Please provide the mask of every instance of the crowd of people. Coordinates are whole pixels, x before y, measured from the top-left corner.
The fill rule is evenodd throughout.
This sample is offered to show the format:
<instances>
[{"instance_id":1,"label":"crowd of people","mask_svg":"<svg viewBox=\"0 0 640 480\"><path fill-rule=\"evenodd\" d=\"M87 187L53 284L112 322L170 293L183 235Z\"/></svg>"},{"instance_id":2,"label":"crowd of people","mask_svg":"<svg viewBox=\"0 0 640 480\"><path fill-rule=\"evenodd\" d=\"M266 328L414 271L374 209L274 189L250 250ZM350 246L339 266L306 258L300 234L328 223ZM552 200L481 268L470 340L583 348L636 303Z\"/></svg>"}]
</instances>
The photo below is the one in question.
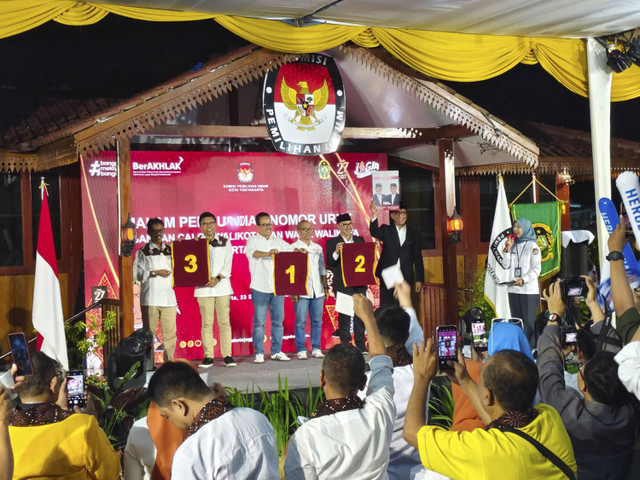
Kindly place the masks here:
<instances>
[{"instance_id":1,"label":"crowd of people","mask_svg":"<svg viewBox=\"0 0 640 480\"><path fill-rule=\"evenodd\" d=\"M554 281L544 293L546 324L536 344L537 360L533 356L529 331L516 323L494 322L485 354L472 348L470 360L460 350L446 372L451 380L455 404L451 429L428 422L429 391L439 369L438 353L431 339L426 340L411 303L412 285L405 281L394 284L390 301L375 311L362 291L352 290L355 318L363 324L357 331L368 335L368 355L363 355L364 339L347 337L323 355L319 341L314 301L324 300L327 290L325 263L332 269L344 243L356 241L350 216L338 216L339 235L325 253L313 243L311 225L303 221L298 227L300 239L293 247L308 252L319 275L310 275L308 297L297 298L297 313L312 320L312 354L323 358L319 382L325 396L310 418L299 418L283 459L279 459L274 428L264 415L253 409L230 404L221 385L206 386L193 363L168 355L167 361L155 371L148 384L149 414L133 424L122 461L91 414L67 410L64 372L56 362L39 351L32 354L33 375L18 377L13 369L17 401L11 409L8 392L0 390L0 462L0 478L75 478L116 479L123 473L125 479L279 479L387 479L543 478L622 479L629 478L639 422L640 372L640 294L630 287L620 253L627 242L620 226L609 237L612 301L617 320L614 330L609 309L600 307L595 284L585 277L588 292L585 299L591 321L578 325L576 345L564 341L565 316L573 300L562 295L562 280ZM255 307L254 327L263 328L267 309L277 318L280 299L269 290L269 262L261 261L288 247L271 234L270 216L260 213L256 221L260 237L248 245ZM136 260L142 280L165 278L165 245L161 243L161 223L150 221L149 229L160 242L141 254L152 258ZM232 273L220 260L212 260L212 279L199 297L203 317L225 316L224 300L219 311L217 287ZM205 212L199 221L211 248L226 248L228 243L215 234L215 215ZM396 230L380 234L374 217L370 228L381 236L398 232L400 247L411 240L400 217ZM277 337L283 327L274 323L271 359L285 360ZM254 332L257 364L265 361L260 348L265 330ZM576 358L579 370L573 375L566 372L567 357ZM305 347L304 336L296 340L299 360ZM157 299L157 284L147 289L148 298ZM163 313L149 309L149 318ZM396 261L411 258L410 250Z\"/></svg>"}]
</instances>

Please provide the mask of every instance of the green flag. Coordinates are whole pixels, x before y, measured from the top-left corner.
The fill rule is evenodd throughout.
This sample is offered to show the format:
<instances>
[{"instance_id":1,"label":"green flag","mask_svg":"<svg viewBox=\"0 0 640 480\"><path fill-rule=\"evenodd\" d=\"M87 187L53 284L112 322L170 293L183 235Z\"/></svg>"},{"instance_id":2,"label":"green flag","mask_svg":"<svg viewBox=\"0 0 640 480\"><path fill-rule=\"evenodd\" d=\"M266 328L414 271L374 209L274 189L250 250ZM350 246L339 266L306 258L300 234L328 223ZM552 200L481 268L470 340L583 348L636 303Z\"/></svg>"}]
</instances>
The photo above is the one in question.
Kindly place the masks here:
<instances>
[{"instance_id":1,"label":"green flag","mask_svg":"<svg viewBox=\"0 0 640 480\"><path fill-rule=\"evenodd\" d=\"M551 276L558 272L560 268L561 239L560 226L560 202L542 202L544 203L526 204L515 204L511 206L511 212L514 219L520 218L524 217L531 221L532 225L537 237L537 243L541 253L541 273L539 277L541 279Z\"/></svg>"}]
</instances>

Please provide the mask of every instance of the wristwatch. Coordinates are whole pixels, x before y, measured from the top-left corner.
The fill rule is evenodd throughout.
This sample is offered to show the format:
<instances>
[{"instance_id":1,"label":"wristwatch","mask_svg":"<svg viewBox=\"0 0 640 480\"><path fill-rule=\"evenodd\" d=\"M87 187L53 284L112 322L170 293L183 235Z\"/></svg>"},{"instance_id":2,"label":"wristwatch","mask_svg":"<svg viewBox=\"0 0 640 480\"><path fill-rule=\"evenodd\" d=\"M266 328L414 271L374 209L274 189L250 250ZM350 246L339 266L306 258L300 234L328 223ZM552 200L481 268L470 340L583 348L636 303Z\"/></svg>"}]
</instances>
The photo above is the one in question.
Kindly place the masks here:
<instances>
[{"instance_id":1,"label":"wristwatch","mask_svg":"<svg viewBox=\"0 0 640 480\"><path fill-rule=\"evenodd\" d=\"M612 261L624 260L624 255L619 251L610 251L608 255L606 255L606 259L611 262Z\"/></svg>"},{"instance_id":2,"label":"wristwatch","mask_svg":"<svg viewBox=\"0 0 640 480\"><path fill-rule=\"evenodd\" d=\"M150 277L156 277L156 275L155 271L151 271L150 273Z\"/></svg>"},{"instance_id":3,"label":"wristwatch","mask_svg":"<svg viewBox=\"0 0 640 480\"><path fill-rule=\"evenodd\" d=\"M559 315L555 313L549 313L548 309L546 312L547 320L551 322L558 322L559 318Z\"/></svg>"},{"instance_id":4,"label":"wristwatch","mask_svg":"<svg viewBox=\"0 0 640 480\"><path fill-rule=\"evenodd\" d=\"M221 281L223 277L222 278L220 274L215 277L219 280L217 281Z\"/></svg>"}]
</instances>

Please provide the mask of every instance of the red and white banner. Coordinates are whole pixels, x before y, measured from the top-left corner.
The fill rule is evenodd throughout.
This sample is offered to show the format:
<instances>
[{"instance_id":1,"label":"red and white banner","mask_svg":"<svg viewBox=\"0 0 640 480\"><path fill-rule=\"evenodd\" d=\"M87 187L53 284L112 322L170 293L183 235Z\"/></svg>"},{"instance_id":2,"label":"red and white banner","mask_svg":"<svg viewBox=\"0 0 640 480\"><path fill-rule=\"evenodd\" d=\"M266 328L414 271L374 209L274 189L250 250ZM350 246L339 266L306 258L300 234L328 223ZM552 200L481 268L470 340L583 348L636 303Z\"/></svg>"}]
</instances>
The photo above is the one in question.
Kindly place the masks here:
<instances>
[{"instance_id":1,"label":"red and white banner","mask_svg":"<svg viewBox=\"0 0 640 480\"><path fill-rule=\"evenodd\" d=\"M38 234L34 291L33 296L32 321L33 327L39 332L38 349L50 357L58 361L66 371L69 367L65 334L60 285L58 280L57 263L48 200L45 186L41 184L42 198Z\"/></svg>"},{"instance_id":2,"label":"red and white banner","mask_svg":"<svg viewBox=\"0 0 640 480\"><path fill-rule=\"evenodd\" d=\"M164 242L172 243L179 238L193 239L201 234L197 217L206 210L217 216L217 233L229 239L234 251L231 280L234 293L231 298L232 355L249 355L253 353L252 340L253 305L251 300L250 277L245 249L246 240L256 233L255 214L264 210L270 214L274 233L290 243L297 241L297 223L305 219L314 226L314 241L323 247L327 239L337 235L336 215L349 211L354 222L354 233L371 241L368 229L371 177L363 173L362 165L366 165L366 171L386 170L387 160L385 154L334 154L315 157L289 155L278 153L144 152L134 150L131 154L132 172L132 215L137 231L137 246L142 247L149 239L145 229L148 218L159 217L164 221ZM83 222L86 302L90 302L91 286L107 286L108 298L118 298L119 282L117 254L118 244L116 157L114 152L104 152L82 159ZM199 308L191 287L175 287L178 305L176 358L202 358ZM325 304L322 339L322 348L330 348L336 341L330 336L337 327L337 314L334 309L334 298L329 298ZM293 302L286 298L285 310L283 352L295 352L294 328L295 315ZM370 286L371 297L377 296L378 286ZM214 327L214 338L219 338L217 323ZM216 344L215 356L221 355ZM99 315L99 310L93 310L91 315ZM270 331L268 317L266 331Z\"/></svg>"}]
</instances>

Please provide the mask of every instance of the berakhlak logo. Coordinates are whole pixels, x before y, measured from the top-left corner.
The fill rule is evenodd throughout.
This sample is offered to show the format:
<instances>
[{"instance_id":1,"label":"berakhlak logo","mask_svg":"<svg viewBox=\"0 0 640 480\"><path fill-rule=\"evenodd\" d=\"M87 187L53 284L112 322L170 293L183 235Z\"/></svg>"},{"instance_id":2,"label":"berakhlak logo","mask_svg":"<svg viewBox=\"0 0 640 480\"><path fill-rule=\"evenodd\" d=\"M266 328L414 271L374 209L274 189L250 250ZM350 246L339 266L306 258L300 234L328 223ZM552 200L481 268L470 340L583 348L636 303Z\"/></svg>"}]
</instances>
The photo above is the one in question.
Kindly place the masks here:
<instances>
[{"instance_id":1,"label":"berakhlak logo","mask_svg":"<svg viewBox=\"0 0 640 480\"><path fill-rule=\"evenodd\" d=\"M322 54L306 54L300 56L299 61L281 66L278 70L266 73L263 96L263 107L268 130L274 146L280 152L297 155L317 155L336 152L345 124L345 94L340 74L336 65L332 58Z\"/></svg>"},{"instance_id":2,"label":"berakhlak logo","mask_svg":"<svg viewBox=\"0 0 640 480\"><path fill-rule=\"evenodd\" d=\"M249 183L253 181L254 175L254 170L251 164L252 163L245 162L238 164L237 172L238 180L242 183Z\"/></svg>"}]
</instances>

